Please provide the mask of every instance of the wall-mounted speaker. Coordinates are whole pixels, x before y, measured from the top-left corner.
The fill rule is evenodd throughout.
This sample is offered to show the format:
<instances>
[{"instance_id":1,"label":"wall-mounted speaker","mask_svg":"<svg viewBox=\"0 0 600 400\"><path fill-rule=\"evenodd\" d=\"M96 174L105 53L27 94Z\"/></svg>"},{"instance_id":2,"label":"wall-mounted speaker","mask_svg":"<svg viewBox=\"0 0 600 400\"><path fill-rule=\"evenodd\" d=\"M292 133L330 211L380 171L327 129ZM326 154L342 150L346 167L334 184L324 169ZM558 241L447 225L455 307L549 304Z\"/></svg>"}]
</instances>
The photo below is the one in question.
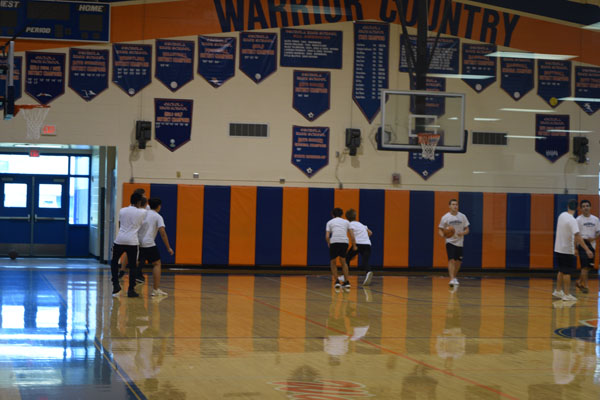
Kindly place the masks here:
<instances>
[{"instance_id":1,"label":"wall-mounted speaker","mask_svg":"<svg viewBox=\"0 0 600 400\"><path fill-rule=\"evenodd\" d=\"M346 147L350 148L349 154L354 157L357 153L357 148L360 147L361 141L361 133L360 129L348 128L346 131Z\"/></svg>"},{"instance_id":2,"label":"wall-mounted speaker","mask_svg":"<svg viewBox=\"0 0 600 400\"><path fill-rule=\"evenodd\" d=\"M138 149L146 149L146 144L151 138L151 121L136 121L136 139L138 142Z\"/></svg>"}]
</instances>

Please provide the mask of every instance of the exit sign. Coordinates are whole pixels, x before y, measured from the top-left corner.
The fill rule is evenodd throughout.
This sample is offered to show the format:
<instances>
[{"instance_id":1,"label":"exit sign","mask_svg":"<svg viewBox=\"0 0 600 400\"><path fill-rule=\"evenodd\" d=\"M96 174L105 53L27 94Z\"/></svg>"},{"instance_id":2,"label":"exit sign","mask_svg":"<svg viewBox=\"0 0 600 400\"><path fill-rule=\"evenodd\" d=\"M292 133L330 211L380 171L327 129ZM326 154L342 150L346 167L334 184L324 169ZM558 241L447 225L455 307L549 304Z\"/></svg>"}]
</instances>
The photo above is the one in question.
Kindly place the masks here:
<instances>
[{"instance_id":1,"label":"exit sign","mask_svg":"<svg viewBox=\"0 0 600 400\"><path fill-rule=\"evenodd\" d=\"M30 150L29 152L29 156L32 157L39 157L40 155L39 150Z\"/></svg>"}]
</instances>

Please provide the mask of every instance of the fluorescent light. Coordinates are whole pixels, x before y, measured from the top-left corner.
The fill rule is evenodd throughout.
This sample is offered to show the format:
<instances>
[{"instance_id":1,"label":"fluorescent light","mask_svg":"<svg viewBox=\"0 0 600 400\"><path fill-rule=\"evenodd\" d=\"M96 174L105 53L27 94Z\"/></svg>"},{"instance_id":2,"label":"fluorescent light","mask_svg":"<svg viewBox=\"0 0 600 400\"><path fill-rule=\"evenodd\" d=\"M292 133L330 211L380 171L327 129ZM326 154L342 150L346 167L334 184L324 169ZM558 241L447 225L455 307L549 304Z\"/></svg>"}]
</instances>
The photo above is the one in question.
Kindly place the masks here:
<instances>
[{"instance_id":1,"label":"fluorescent light","mask_svg":"<svg viewBox=\"0 0 600 400\"><path fill-rule=\"evenodd\" d=\"M541 113L555 113L555 111L553 110L546 110L530 109L510 108L501 108L500 110L502 111L519 112Z\"/></svg>"},{"instance_id":2,"label":"fluorescent light","mask_svg":"<svg viewBox=\"0 0 600 400\"><path fill-rule=\"evenodd\" d=\"M585 178L594 178L598 179L599 177L599 175L595 174L597 175L576 175L576 177Z\"/></svg>"},{"instance_id":3,"label":"fluorescent light","mask_svg":"<svg viewBox=\"0 0 600 400\"><path fill-rule=\"evenodd\" d=\"M586 130L568 130L554 129L550 129L552 130L548 130L548 132L559 132L576 133L594 133L594 131Z\"/></svg>"},{"instance_id":4,"label":"fluorescent light","mask_svg":"<svg viewBox=\"0 0 600 400\"><path fill-rule=\"evenodd\" d=\"M431 77L461 79L469 79L478 80L494 78L494 76L490 75L480 75L460 74L429 74L426 76Z\"/></svg>"},{"instance_id":5,"label":"fluorescent light","mask_svg":"<svg viewBox=\"0 0 600 400\"><path fill-rule=\"evenodd\" d=\"M449 120L458 120L458 117L451 117L449 118L447 119Z\"/></svg>"},{"instance_id":6,"label":"fluorescent light","mask_svg":"<svg viewBox=\"0 0 600 400\"><path fill-rule=\"evenodd\" d=\"M502 119L498 118L488 118L480 117L476 117L475 116L474 121L484 121L488 122L499 121Z\"/></svg>"},{"instance_id":7,"label":"fluorescent light","mask_svg":"<svg viewBox=\"0 0 600 400\"><path fill-rule=\"evenodd\" d=\"M582 29L591 30L600 30L600 22L598 22L596 23L590 25L584 26L583 25Z\"/></svg>"},{"instance_id":8,"label":"fluorescent light","mask_svg":"<svg viewBox=\"0 0 600 400\"><path fill-rule=\"evenodd\" d=\"M506 135L506 138L510 138L525 139L541 139L539 140L546 139L546 137L544 136L534 136L516 135Z\"/></svg>"},{"instance_id":9,"label":"fluorescent light","mask_svg":"<svg viewBox=\"0 0 600 400\"><path fill-rule=\"evenodd\" d=\"M564 97L559 99L559 100L568 101L590 102L600 102L600 98L594 98L576 97Z\"/></svg>"},{"instance_id":10,"label":"fluorescent light","mask_svg":"<svg viewBox=\"0 0 600 400\"><path fill-rule=\"evenodd\" d=\"M472 171L473 174L485 174L488 172L484 171Z\"/></svg>"},{"instance_id":11,"label":"fluorescent light","mask_svg":"<svg viewBox=\"0 0 600 400\"><path fill-rule=\"evenodd\" d=\"M513 52L498 51L491 53L485 55L488 57L499 57L510 58L533 59L560 60L567 60L572 59L578 57L575 55L565 55L555 54L537 53L517 52Z\"/></svg>"}]
</instances>

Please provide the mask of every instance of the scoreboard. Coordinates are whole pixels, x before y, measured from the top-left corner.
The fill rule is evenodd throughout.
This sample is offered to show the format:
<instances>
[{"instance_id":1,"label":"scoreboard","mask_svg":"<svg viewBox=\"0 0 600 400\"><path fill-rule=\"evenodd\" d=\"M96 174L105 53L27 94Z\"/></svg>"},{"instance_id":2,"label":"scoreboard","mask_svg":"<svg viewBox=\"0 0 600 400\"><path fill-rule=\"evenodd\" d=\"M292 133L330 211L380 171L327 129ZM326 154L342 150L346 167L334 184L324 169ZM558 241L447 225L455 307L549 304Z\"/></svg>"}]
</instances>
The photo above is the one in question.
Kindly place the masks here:
<instances>
[{"instance_id":1,"label":"scoreboard","mask_svg":"<svg viewBox=\"0 0 600 400\"><path fill-rule=\"evenodd\" d=\"M0 0L0 37L23 39L37 39L92 42L110 42L110 5L105 3L91 2L77 2L38 0Z\"/></svg>"}]
</instances>

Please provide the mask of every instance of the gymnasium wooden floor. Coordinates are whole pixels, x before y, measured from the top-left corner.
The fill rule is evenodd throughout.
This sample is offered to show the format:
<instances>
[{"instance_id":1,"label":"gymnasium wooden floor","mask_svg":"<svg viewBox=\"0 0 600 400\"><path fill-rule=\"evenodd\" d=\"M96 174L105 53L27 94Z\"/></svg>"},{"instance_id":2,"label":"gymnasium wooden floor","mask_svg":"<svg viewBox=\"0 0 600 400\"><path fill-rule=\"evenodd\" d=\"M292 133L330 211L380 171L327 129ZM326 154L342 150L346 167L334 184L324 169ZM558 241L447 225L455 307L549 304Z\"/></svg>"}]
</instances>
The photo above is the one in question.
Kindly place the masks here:
<instances>
[{"instance_id":1,"label":"gymnasium wooden floor","mask_svg":"<svg viewBox=\"0 0 600 400\"><path fill-rule=\"evenodd\" d=\"M108 268L89 260L0 260L0 399L176 399L361 399L599 399L600 393L600 334L596 333L598 314L598 281L592 279L590 294L579 296L577 304L552 299L553 279L541 277L462 277L459 289L450 292L447 278L432 276L376 276L368 289L360 286L360 277L352 276L350 292L334 292L327 275L312 276L171 273L163 276L163 287L170 295L157 300L149 296L148 283L137 288L141 298L112 297Z\"/></svg>"}]
</instances>

